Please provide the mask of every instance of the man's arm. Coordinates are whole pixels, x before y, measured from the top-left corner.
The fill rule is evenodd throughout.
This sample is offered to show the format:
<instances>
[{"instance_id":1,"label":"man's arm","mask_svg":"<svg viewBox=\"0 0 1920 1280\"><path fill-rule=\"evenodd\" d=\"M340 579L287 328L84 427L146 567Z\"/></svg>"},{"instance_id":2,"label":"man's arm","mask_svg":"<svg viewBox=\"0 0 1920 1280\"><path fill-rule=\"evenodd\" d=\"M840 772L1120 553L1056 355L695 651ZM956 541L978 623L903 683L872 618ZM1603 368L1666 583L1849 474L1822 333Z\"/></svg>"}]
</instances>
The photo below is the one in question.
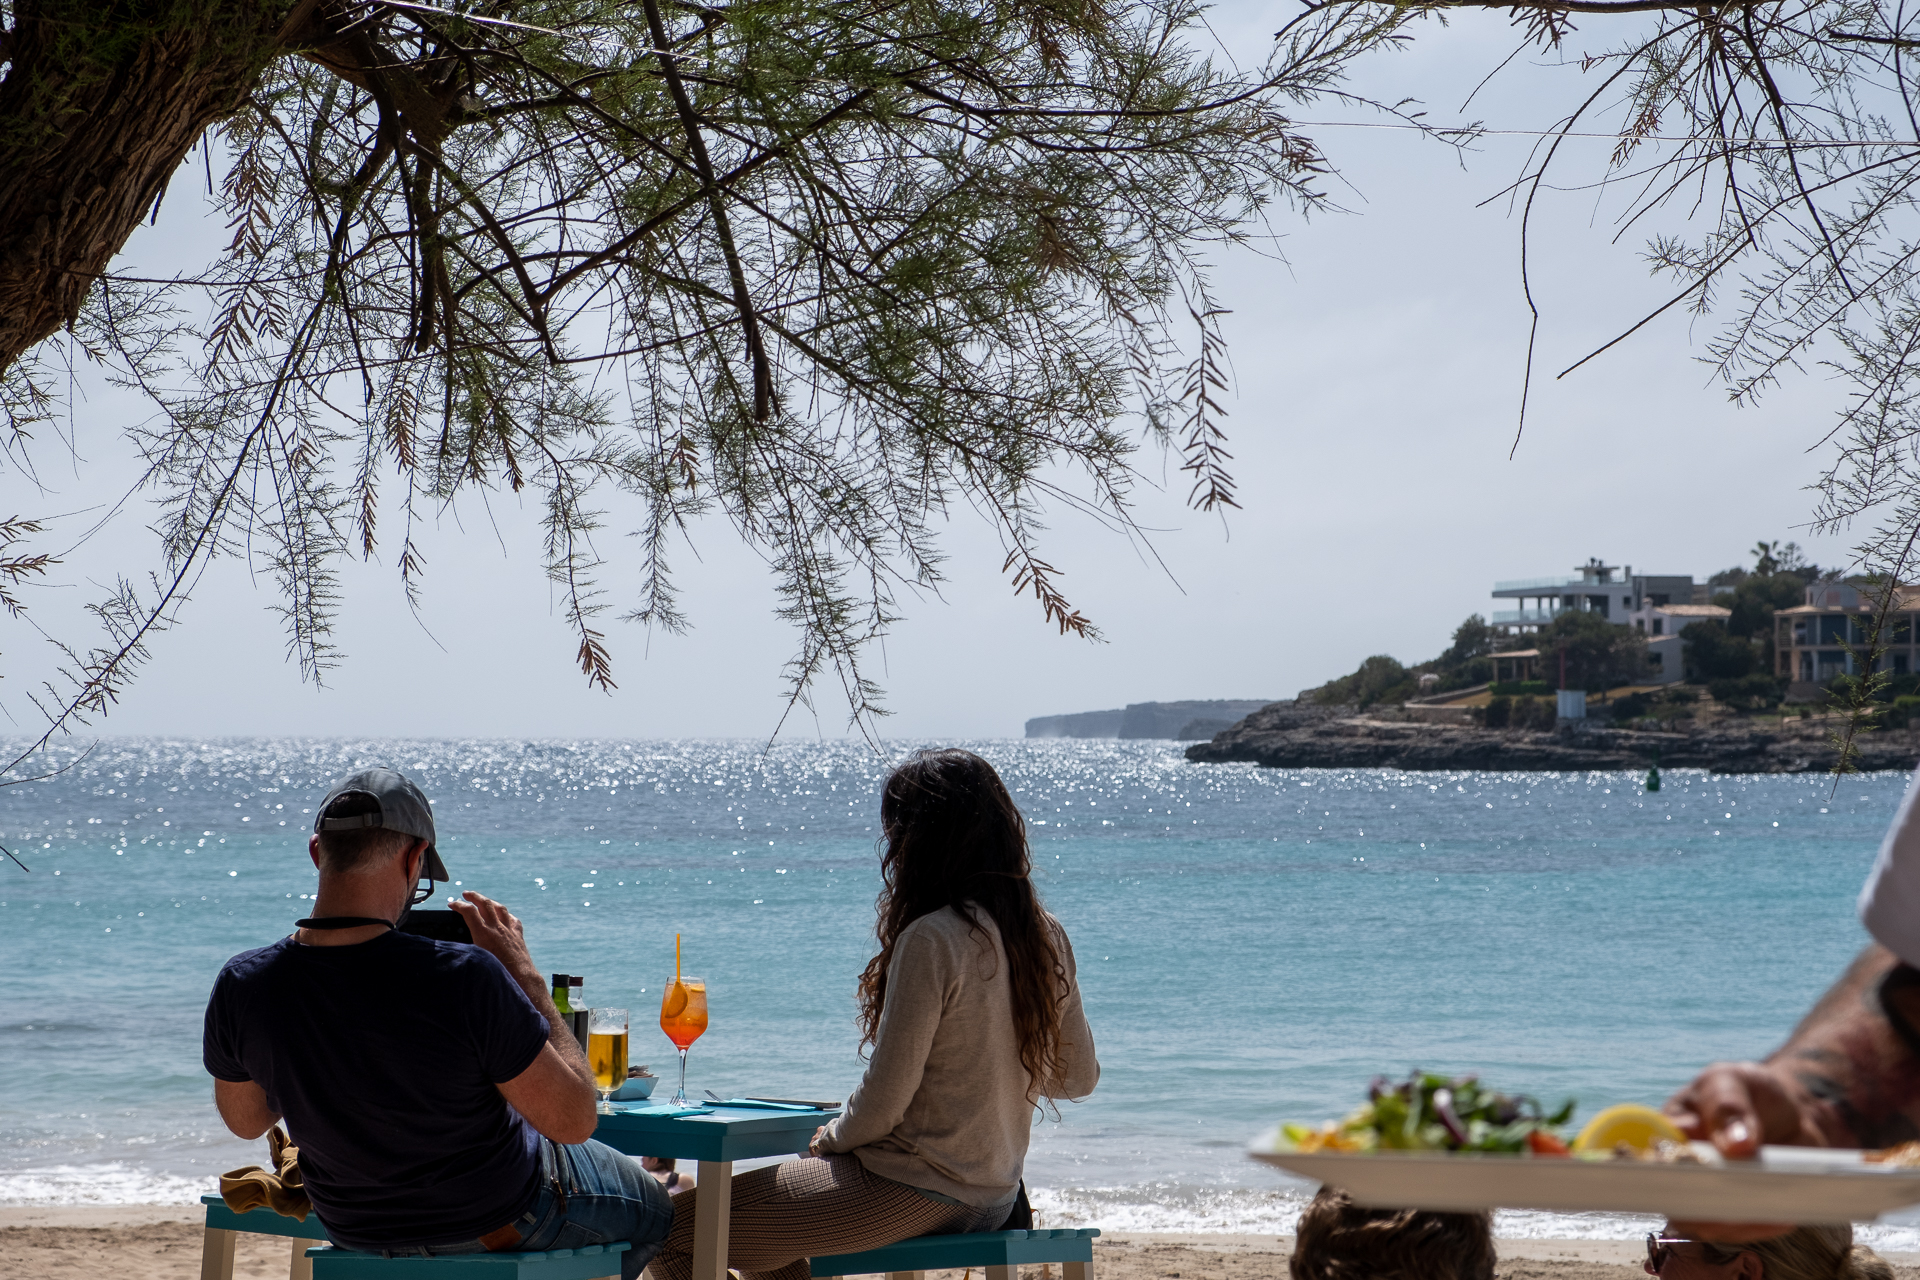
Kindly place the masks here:
<instances>
[{"instance_id":1,"label":"man's arm","mask_svg":"<svg viewBox=\"0 0 1920 1280\"><path fill-rule=\"evenodd\" d=\"M1665 1108L1689 1137L1709 1139L1729 1158L1751 1158L1762 1143L1881 1148L1920 1137L1920 990L1920 973L1878 944L1870 945L1795 1028L1784 1045L1761 1063L1714 1063L1668 1101Z\"/></svg>"},{"instance_id":2,"label":"man's arm","mask_svg":"<svg viewBox=\"0 0 1920 1280\"><path fill-rule=\"evenodd\" d=\"M271 1108L263 1088L254 1081L230 1081L214 1078L214 1095L217 1108L225 1124L238 1137L249 1140L259 1138L283 1118Z\"/></svg>"},{"instance_id":3,"label":"man's arm","mask_svg":"<svg viewBox=\"0 0 1920 1280\"><path fill-rule=\"evenodd\" d=\"M462 900L450 900L450 905L465 918L476 944L496 957L550 1024L548 1041L530 1067L511 1080L496 1085L508 1102L542 1135L565 1145L588 1141L597 1125L595 1082L585 1056L571 1030L562 1019L526 947L521 922L502 905L470 890Z\"/></svg>"}]
</instances>

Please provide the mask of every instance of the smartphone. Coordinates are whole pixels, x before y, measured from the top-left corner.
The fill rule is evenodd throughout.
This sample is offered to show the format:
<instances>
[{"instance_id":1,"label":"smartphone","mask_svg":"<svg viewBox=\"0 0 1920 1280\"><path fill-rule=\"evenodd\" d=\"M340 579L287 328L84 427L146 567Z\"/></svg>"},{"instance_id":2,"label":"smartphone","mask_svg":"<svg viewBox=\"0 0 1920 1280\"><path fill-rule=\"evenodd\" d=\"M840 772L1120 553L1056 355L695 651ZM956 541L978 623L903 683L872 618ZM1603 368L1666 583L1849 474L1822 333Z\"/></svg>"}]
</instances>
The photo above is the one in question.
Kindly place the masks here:
<instances>
[{"instance_id":1,"label":"smartphone","mask_svg":"<svg viewBox=\"0 0 1920 1280\"><path fill-rule=\"evenodd\" d=\"M411 909L404 915L397 926L398 931L421 936L440 941L471 943L473 939L465 919L454 910L429 910Z\"/></svg>"}]
</instances>

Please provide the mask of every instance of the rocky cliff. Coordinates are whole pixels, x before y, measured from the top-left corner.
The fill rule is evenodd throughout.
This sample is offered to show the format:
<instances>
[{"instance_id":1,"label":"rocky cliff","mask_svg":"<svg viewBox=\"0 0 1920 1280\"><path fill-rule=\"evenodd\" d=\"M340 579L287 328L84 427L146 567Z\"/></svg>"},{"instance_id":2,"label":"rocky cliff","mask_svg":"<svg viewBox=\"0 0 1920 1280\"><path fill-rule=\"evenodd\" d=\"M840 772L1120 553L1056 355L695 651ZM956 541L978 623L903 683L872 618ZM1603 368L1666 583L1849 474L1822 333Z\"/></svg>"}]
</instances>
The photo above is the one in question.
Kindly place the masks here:
<instances>
[{"instance_id":1,"label":"rocky cliff","mask_svg":"<svg viewBox=\"0 0 1920 1280\"><path fill-rule=\"evenodd\" d=\"M1197 762L1245 761L1270 767L1395 768L1411 770L1644 770L1657 756L1662 767L1701 768L1724 773L1798 773L1830 770L1838 754L1828 740L1829 724L1821 720L1787 720L1777 725L1732 718L1709 722L1689 731L1651 732L1611 728L1595 722L1545 732L1492 730L1468 726L1423 723L1362 716L1355 708L1284 702L1263 708L1207 741L1188 747L1186 757ZM1920 760L1920 732L1902 730L1865 733L1860 737L1858 768L1912 770Z\"/></svg>"},{"instance_id":2,"label":"rocky cliff","mask_svg":"<svg viewBox=\"0 0 1920 1280\"><path fill-rule=\"evenodd\" d=\"M1038 717L1025 722L1026 738L1051 738L1192 739L1209 737L1264 706L1269 700L1207 700L1129 704L1123 709Z\"/></svg>"}]
</instances>

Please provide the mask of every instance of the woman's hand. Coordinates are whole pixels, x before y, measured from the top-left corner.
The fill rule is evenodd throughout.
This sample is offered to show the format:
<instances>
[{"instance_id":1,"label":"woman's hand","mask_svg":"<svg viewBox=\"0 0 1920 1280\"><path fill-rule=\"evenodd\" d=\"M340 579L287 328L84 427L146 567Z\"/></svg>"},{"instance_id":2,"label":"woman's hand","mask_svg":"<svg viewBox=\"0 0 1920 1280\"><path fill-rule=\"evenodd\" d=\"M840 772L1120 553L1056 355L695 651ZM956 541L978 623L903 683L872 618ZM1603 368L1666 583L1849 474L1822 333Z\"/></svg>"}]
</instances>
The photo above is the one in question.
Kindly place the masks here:
<instances>
[{"instance_id":1,"label":"woman's hand","mask_svg":"<svg viewBox=\"0 0 1920 1280\"><path fill-rule=\"evenodd\" d=\"M817 1128L815 1133L810 1141L808 1149L810 1156L820 1156L826 1154L822 1146L826 1133L826 1125Z\"/></svg>"}]
</instances>

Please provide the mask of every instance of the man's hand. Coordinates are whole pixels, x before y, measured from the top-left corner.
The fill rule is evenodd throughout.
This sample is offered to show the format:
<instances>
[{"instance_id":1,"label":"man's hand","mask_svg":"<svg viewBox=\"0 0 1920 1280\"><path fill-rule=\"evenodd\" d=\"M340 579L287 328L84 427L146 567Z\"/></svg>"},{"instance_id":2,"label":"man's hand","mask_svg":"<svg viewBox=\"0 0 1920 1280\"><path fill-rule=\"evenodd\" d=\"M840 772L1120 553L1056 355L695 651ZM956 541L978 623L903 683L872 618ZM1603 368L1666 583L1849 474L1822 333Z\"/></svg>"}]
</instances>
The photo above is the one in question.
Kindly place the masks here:
<instances>
[{"instance_id":1,"label":"man's hand","mask_svg":"<svg viewBox=\"0 0 1920 1280\"><path fill-rule=\"evenodd\" d=\"M1821 1146L1828 1145L1804 1088L1781 1077L1770 1063L1712 1063L1666 1103L1665 1111L1689 1138L1711 1141L1727 1159L1747 1160L1757 1157L1761 1144Z\"/></svg>"},{"instance_id":2,"label":"man's hand","mask_svg":"<svg viewBox=\"0 0 1920 1280\"><path fill-rule=\"evenodd\" d=\"M534 967L525 941L522 923L502 905L470 889L459 899L448 899L449 905L465 919L476 945L495 956L517 980L531 973L538 984L538 972Z\"/></svg>"},{"instance_id":3,"label":"man's hand","mask_svg":"<svg viewBox=\"0 0 1920 1280\"><path fill-rule=\"evenodd\" d=\"M597 1121L594 1077L584 1054L570 1027L562 1021L550 994L526 947L522 923L501 904L473 891L466 891L461 899L449 899L449 905L466 920L475 944L498 959L549 1023L549 1043L523 1075L497 1086L510 1104L543 1135L562 1144L580 1143L592 1135Z\"/></svg>"},{"instance_id":4,"label":"man's hand","mask_svg":"<svg viewBox=\"0 0 1920 1280\"><path fill-rule=\"evenodd\" d=\"M810 1155L817 1156L825 1154L821 1146L826 1133L826 1126L822 1125L817 1128L815 1133L810 1141L808 1150Z\"/></svg>"}]
</instances>

